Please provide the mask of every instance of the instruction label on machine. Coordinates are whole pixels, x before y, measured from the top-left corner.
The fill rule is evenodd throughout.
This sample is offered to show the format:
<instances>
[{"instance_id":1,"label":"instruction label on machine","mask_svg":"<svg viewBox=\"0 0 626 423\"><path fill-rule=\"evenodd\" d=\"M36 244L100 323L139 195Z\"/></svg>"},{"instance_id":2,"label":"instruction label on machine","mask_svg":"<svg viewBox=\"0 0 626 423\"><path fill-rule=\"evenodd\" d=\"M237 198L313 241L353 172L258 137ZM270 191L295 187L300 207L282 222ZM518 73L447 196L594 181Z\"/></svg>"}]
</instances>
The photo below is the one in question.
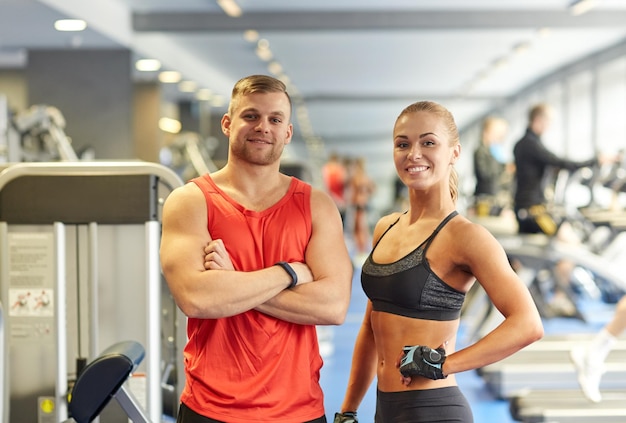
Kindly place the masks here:
<instances>
[{"instance_id":1,"label":"instruction label on machine","mask_svg":"<svg viewBox=\"0 0 626 423\"><path fill-rule=\"evenodd\" d=\"M54 235L50 233L8 233L9 269L8 312L11 317L50 317L54 315L54 276L55 272L54 259Z\"/></svg>"}]
</instances>

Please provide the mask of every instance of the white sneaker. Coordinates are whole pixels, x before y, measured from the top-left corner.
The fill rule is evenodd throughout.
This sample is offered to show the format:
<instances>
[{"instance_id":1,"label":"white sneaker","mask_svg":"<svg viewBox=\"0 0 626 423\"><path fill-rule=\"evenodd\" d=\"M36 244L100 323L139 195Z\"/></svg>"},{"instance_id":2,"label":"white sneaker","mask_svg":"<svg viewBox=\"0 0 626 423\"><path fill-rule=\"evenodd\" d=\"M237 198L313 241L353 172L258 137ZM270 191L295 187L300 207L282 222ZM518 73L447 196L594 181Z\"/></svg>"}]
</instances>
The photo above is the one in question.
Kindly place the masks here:
<instances>
[{"instance_id":1,"label":"white sneaker","mask_svg":"<svg viewBox=\"0 0 626 423\"><path fill-rule=\"evenodd\" d=\"M601 377L604 372L604 369L602 365L594 365L589 363L586 356L586 349L583 347L575 347L570 352L570 357L574 365L577 372L577 379L581 389L585 396L591 401L596 403L601 402L602 398L599 388Z\"/></svg>"}]
</instances>

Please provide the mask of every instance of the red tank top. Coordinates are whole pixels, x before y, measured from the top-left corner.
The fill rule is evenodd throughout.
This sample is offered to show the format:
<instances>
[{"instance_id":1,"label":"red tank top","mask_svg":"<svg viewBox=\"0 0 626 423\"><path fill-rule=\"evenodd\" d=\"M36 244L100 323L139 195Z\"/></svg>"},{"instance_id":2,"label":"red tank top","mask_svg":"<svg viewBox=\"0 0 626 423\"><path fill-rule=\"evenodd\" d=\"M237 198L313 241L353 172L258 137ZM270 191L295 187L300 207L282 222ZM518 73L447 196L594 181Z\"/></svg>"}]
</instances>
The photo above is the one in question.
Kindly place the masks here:
<instances>
[{"instance_id":1,"label":"red tank top","mask_svg":"<svg viewBox=\"0 0 626 423\"><path fill-rule=\"evenodd\" d=\"M184 351L186 382L181 401L198 413L214 419L231 423L264 422L280 422L289 423L310 421L324 415L323 394L319 385L319 373L322 365L315 326L294 324L252 310L232 317L216 319L188 319L187 329L188 341ZM279 261L303 261L311 230L310 196L311 186L293 177L287 194L273 206L261 212L247 210L219 189L208 174L192 180L205 194L208 214L208 229L213 239L223 239L235 269L242 271L252 271L269 267Z\"/></svg>"}]
</instances>

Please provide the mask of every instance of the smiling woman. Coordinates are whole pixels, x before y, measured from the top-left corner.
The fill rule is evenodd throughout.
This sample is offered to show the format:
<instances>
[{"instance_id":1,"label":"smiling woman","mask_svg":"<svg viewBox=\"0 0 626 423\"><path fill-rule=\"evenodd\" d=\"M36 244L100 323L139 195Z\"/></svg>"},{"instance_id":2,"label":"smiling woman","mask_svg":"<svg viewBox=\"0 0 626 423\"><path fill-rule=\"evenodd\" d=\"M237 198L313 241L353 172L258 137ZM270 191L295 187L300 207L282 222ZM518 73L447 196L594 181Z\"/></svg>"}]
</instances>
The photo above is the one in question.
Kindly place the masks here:
<instances>
[{"instance_id":1,"label":"smiling woman","mask_svg":"<svg viewBox=\"0 0 626 423\"><path fill-rule=\"evenodd\" d=\"M356 422L357 410L373 380L377 381L375 422L422 423L440 421L474 422L471 406L458 387L455 375L502 360L542 337L543 329L539 314L526 286L513 270L502 247L486 229L459 215L456 209L457 190L454 166L460 155L459 135L452 115L444 106L423 100L405 107L396 120L393 132L393 155L397 173L409 192L409 210L388 215L380 219L374 231L373 248L361 269L361 283L368 300L362 325L356 340L348 386L340 412L335 417L335 423ZM473 344L457 349L456 342L465 295L475 283L481 284L496 307L506 317L504 323Z\"/></svg>"}]
</instances>

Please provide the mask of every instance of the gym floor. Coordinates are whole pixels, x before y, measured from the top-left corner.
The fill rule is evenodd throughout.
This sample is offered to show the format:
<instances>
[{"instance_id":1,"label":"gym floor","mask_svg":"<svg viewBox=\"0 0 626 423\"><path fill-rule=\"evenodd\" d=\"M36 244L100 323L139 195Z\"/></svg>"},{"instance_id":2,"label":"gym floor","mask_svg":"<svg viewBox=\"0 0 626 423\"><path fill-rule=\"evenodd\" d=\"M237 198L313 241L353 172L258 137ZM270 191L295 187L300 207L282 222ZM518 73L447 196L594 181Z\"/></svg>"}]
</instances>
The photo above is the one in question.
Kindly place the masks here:
<instances>
[{"instance_id":1,"label":"gym floor","mask_svg":"<svg viewBox=\"0 0 626 423\"><path fill-rule=\"evenodd\" d=\"M339 411L345 391L349 375L355 338L360 327L367 299L361 288L360 279L360 269L356 267L354 275L351 303L346 320L343 325L330 328L321 328L320 333L320 342L324 363L321 373L321 383L325 396L325 404L328 421L332 422L335 411ZM469 371L456 375L459 386L471 405L476 423L496 422L501 423L515 423L510 414L508 401L495 398L475 371ZM551 334L577 332L592 332L598 330L604 322L608 321L610 314L595 311L589 315L593 315L595 320L584 322L574 319L552 319L544 322L545 334ZM358 410L358 417L361 423L370 423L374 421L375 401L375 380ZM464 328L462 319L459 336L459 340L463 339L462 332Z\"/></svg>"}]
</instances>

